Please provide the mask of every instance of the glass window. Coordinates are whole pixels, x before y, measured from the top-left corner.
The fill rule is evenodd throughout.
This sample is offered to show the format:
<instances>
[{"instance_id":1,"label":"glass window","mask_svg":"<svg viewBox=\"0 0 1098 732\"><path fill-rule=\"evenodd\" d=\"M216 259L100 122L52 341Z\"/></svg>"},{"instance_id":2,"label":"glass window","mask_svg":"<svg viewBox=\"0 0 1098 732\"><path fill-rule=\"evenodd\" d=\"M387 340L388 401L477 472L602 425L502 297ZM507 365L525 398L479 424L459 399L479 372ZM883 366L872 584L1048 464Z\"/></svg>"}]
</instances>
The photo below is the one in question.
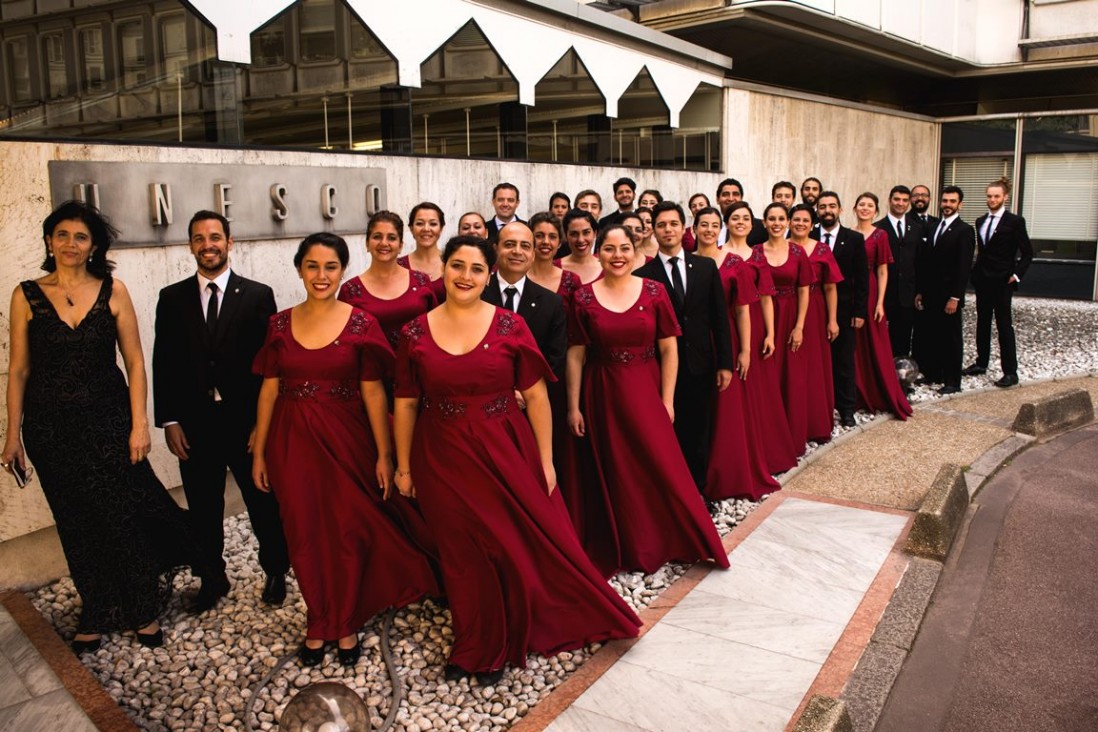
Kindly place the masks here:
<instances>
[{"instance_id":1,"label":"glass window","mask_svg":"<svg viewBox=\"0 0 1098 732\"><path fill-rule=\"evenodd\" d=\"M9 84L13 101L29 101L34 98L31 81L30 62L28 51L28 41L25 37L10 40L6 45L7 64L9 71Z\"/></svg>"},{"instance_id":2,"label":"glass window","mask_svg":"<svg viewBox=\"0 0 1098 732\"><path fill-rule=\"evenodd\" d=\"M381 57L387 58L388 54L378 40L361 24L356 21L352 20L351 27L351 58L355 60L362 60Z\"/></svg>"},{"instance_id":3,"label":"glass window","mask_svg":"<svg viewBox=\"0 0 1098 732\"><path fill-rule=\"evenodd\" d=\"M305 62L326 61L336 58L335 7L333 0L302 0L299 11L301 60Z\"/></svg>"},{"instance_id":4,"label":"glass window","mask_svg":"<svg viewBox=\"0 0 1098 732\"><path fill-rule=\"evenodd\" d=\"M122 22L118 26L118 38L122 71L123 88L132 88L148 82L148 75L145 50L145 41L143 25L140 20Z\"/></svg>"},{"instance_id":5,"label":"glass window","mask_svg":"<svg viewBox=\"0 0 1098 732\"><path fill-rule=\"evenodd\" d=\"M66 65L64 38L62 34L58 33L43 36L43 52L45 68L46 92L47 98L63 97L70 93Z\"/></svg>"},{"instance_id":6,"label":"glass window","mask_svg":"<svg viewBox=\"0 0 1098 732\"><path fill-rule=\"evenodd\" d=\"M252 57L252 67L266 67L282 65L286 62L286 47L285 16L282 16L254 32L251 37Z\"/></svg>"},{"instance_id":7,"label":"glass window","mask_svg":"<svg viewBox=\"0 0 1098 732\"><path fill-rule=\"evenodd\" d=\"M959 186L965 195L959 218L971 224L987 211L985 194L988 184L1002 177L1011 178L1013 171L1013 156L1005 157L946 158L942 162L941 186ZM929 212L936 214L938 207L938 199L931 200Z\"/></svg>"},{"instance_id":8,"label":"glass window","mask_svg":"<svg viewBox=\"0 0 1098 732\"><path fill-rule=\"evenodd\" d=\"M105 86L105 62L102 38L102 29L98 27L87 27L79 29L79 49L82 66L82 87L85 92L98 92L103 90Z\"/></svg>"},{"instance_id":9,"label":"glass window","mask_svg":"<svg viewBox=\"0 0 1098 732\"><path fill-rule=\"evenodd\" d=\"M177 15L165 18L160 21L160 38L161 60L163 71L169 81L174 81L180 74L187 81L187 68L189 61L185 22L183 15Z\"/></svg>"}]
</instances>

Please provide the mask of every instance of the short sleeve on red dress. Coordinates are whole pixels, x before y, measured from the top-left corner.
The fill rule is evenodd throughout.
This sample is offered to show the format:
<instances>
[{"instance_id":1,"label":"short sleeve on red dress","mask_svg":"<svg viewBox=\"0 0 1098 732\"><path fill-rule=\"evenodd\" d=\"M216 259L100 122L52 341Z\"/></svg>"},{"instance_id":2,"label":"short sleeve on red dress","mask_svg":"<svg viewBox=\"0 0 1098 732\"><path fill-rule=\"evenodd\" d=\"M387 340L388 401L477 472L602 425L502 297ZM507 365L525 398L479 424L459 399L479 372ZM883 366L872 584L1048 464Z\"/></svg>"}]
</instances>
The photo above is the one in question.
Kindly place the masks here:
<instances>
[{"instance_id":1,"label":"short sleeve on red dress","mask_svg":"<svg viewBox=\"0 0 1098 732\"><path fill-rule=\"evenodd\" d=\"M836 284L843 281L844 277L831 249L825 244L821 242L817 244L817 248L825 247L818 251L814 250L813 257L820 269L820 282L828 284Z\"/></svg>"},{"instance_id":2,"label":"short sleeve on red dress","mask_svg":"<svg viewBox=\"0 0 1098 732\"><path fill-rule=\"evenodd\" d=\"M586 346L590 344L591 340L587 327L587 308L593 300L593 292L589 284L578 288L573 294L571 307L567 308L568 324L568 339L569 345L577 345Z\"/></svg>"},{"instance_id":3,"label":"short sleeve on red dress","mask_svg":"<svg viewBox=\"0 0 1098 732\"><path fill-rule=\"evenodd\" d=\"M390 377L393 373L395 359L392 349L385 337L378 322L357 307L352 313L348 323L348 331L354 338L358 349L359 381L376 381Z\"/></svg>"},{"instance_id":4,"label":"short sleeve on red dress","mask_svg":"<svg viewBox=\"0 0 1098 732\"><path fill-rule=\"evenodd\" d=\"M751 262L755 273L756 281L756 288L760 296L765 295L772 296L776 294L776 287L774 284L772 275L768 266L761 266L753 255Z\"/></svg>"},{"instance_id":5,"label":"short sleeve on red dress","mask_svg":"<svg viewBox=\"0 0 1098 732\"><path fill-rule=\"evenodd\" d=\"M281 357L281 353L285 346L285 337L290 325L290 310L285 310L270 317L266 338L263 345L256 355L252 367L253 373L268 378L277 378L279 374L279 368Z\"/></svg>"},{"instance_id":6,"label":"short sleeve on red dress","mask_svg":"<svg viewBox=\"0 0 1098 732\"><path fill-rule=\"evenodd\" d=\"M681 336L681 330L671 302L664 286L660 283L653 280L645 280L645 289L651 298L651 302L656 322L656 339Z\"/></svg>"},{"instance_id":7,"label":"short sleeve on red dress","mask_svg":"<svg viewBox=\"0 0 1098 732\"><path fill-rule=\"evenodd\" d=\"M515 353L514 366L514 382L517 389L521 391L533 386L540 380L557 381L524 320L500 308L497 315L497 329L500 334L511 339Z\"/></svg>"},{"instance_id":8,"label":"short sleeve on red dress","mask_svg":"<svg viewBox=\"0 0 1098 732\"><path fill-rule=\"evenodd\" d=\"M394 398L419 398L421 394L421 387L416 370L417 366L414 361L415 349L426 328L425 320L427 316L424 314L412 320L402 328L396 356L394 386Z\"/></svg>"},{"instance_id":9,"label":"short sleeve on red dress","mask_svg":"<svg viewBox=\"0 0 1098 732\"><path fill-rule=\"evenodd\" d=\"M875 267L881 264L893 264L894 260L887 236L883 229L878 229L878 233L871 234L871 239L875 240L874 246L875 254L872 263Z\"/></svg>"}]
</instances>

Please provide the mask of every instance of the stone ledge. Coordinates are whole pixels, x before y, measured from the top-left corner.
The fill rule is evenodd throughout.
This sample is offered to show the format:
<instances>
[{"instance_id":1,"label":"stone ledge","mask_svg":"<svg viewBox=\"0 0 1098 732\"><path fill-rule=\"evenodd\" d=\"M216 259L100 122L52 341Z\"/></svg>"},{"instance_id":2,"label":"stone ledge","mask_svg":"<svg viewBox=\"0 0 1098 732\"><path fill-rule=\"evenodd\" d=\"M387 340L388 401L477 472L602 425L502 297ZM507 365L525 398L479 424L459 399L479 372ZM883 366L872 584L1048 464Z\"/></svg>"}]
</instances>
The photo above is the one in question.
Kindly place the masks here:
<instances>
[{"instance_id":1,"label":"stone ledge","mask_svg":"<svg viewBox=\"0 0 1098 732\"><path fill-rule=\"evenodd\" d=\"M844 702L827 696L816 694L810 700L798 719L792 732L853 732L853 726Z\"/></svg>"},{"instance_id":2,"label":"stone ledge","mask_svg":"<svg viewBox=\"0 0 1098 732\"><path fill-rule=\"evenodd\" d=\"M954 536L962 521L969 502L969 494L965 479L964 470L960 465L949 463L942 466L919 507L905 546L907 553L943 562L948 553Z\"/></svg>"},{"instance_id":3,"label":"stone ledge","mask_svg":"<svg viewBox=\"0 0 1098 732\"><path fill-rule=\"evenodd\" d=\"M1023 404L1014 421L1012 429L1017 432L1039 438L1094 421L1094 409L1089 392L1083 389L1072 389L1036 401Z\"/></svg>"}]
</instances>

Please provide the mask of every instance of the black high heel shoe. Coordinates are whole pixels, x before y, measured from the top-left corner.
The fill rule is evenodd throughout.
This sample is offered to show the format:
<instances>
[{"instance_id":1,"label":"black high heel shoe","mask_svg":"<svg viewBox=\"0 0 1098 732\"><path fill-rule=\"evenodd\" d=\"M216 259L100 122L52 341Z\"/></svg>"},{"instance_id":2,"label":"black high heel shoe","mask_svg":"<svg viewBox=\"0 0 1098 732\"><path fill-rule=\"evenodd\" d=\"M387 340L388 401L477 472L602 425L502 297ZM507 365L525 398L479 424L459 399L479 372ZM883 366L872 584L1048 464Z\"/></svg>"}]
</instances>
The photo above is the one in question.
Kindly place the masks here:
<instances>
[{"instance_id":1,"label":"black high heel shoe","mask_svg":"<svg viewBox=\"0 0 1098 732\"><path fill-rule=\"evenodd\" d=\"M319 665L324 659L326 648L326 643L317 648L310 648L303 641L298 653L298 657L303 666L312 667Z\"/></svg>"},{"instance_id":2,"label":"black high heel shoe","mask_svg":"<svg viewBox=\"0 0 1098 732\"><path fill-rule=\"evenodd\" d=\"M361 646L356 635L355 645L350 648L337 647L337 656L340 664L345 667L350 667L355 665L361 656Z\"/></svg>"},{"instance_id":3,"label":"black high heel shoe","mask_svg":"<svg viewBox=\"0 0 1098 732\"><path fill-rule=\"evenodd\" d=\"M78 640L74 639L71 643L71 648L76 655L80 655L86 652L93 653L99 650L101 646L101 637L97 637L89 640Z\"/></svg>"},{"instance_id":4,"label":"black high heel shoe","mask_svg":"<svg viewBox=\"0 0 1098 732\"><path fill-rule=\"evenodd\" d=\"M158 628L154 633L146 633L136 632L136 636L139 643L143 646L149 648L157 648L163 646L163 632L162 628Z\"/></svg>"}]
</instances>

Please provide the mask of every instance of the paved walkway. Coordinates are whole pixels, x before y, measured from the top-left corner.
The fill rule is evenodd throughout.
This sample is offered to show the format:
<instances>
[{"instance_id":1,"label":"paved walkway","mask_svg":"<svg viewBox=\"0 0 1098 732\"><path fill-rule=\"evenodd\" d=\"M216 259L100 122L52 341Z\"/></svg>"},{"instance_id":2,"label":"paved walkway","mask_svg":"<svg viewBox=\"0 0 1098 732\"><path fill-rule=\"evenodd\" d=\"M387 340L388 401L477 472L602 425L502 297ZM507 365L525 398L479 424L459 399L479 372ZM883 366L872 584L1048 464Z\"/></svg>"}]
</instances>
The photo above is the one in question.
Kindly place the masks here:
<instances>
[{"instance_id":1,"label":"paved walkway","mask_svg":"<svg viewBox=\"0 0 1098 732\"><path fill-rule=\"evenodd\" d=\"M637 730L660 732L671 730L783 730L795 714L908 523L906 516L787 497L730 553L731 569L711 572L547 728L554 732Z\"/></svg>"}]
</instances>

